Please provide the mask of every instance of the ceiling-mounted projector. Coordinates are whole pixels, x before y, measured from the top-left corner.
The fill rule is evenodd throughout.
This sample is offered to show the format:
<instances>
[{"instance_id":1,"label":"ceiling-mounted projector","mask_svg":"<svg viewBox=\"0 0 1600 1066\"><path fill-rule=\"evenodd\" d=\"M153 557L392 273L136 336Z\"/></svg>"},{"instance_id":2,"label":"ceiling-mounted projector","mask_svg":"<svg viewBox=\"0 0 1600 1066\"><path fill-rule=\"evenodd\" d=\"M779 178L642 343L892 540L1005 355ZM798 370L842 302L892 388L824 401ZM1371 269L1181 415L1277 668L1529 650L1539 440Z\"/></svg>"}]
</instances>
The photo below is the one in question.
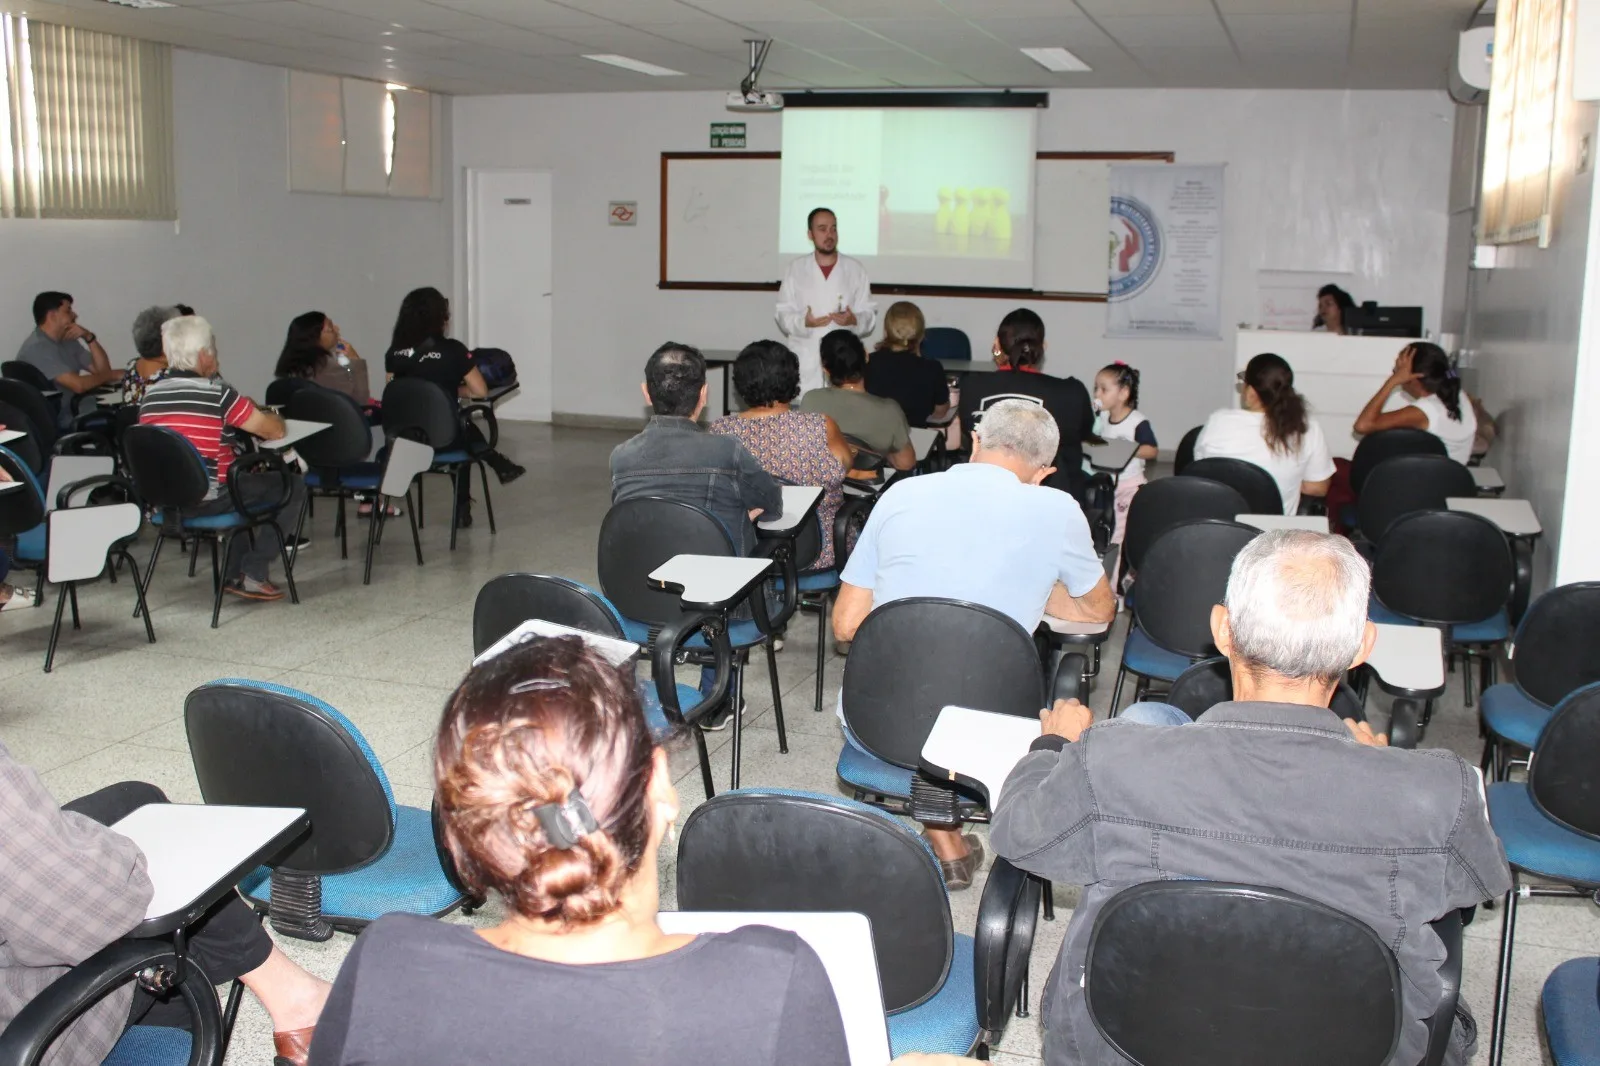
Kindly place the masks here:
<instances>
[{"instance_id":1,"label":"ceiling-mounted projector","mask_svg":"<svg viewBox=\"0 0 1600 1066\"><path fill-rule=\"evenodd\" d=\"M768 40L747 40L750 50L749 68L746 77L742 80L740 89L729 93L724 104L728 110L739 112L769 112L781 110L784 106L784 98L780 93L759 90L756 84L772 42Z\"/></svg>"}]
</instances>

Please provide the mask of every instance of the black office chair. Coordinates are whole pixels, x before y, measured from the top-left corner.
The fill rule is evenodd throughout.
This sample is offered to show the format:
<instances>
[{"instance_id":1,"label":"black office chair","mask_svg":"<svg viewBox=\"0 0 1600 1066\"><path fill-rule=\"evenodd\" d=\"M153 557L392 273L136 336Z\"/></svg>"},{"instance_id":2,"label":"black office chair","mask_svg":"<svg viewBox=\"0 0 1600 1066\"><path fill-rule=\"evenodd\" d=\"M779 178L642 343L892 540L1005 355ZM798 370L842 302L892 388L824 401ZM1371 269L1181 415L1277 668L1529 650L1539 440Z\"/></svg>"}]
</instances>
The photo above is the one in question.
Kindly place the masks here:
<instances>
[{"instance_id":1,"label":"black office chair","mask_svg":"<svg viewBox=\"0 0 1600 1066\"><path fill-rule=\"evenodd\" d=\"M1233 699L1231 671L1228 660L1222 656L1215 656L1193 664L1176 679L1164 698L1165 702L1182 710L1195 720L1216 705ZM1348 683L1341 681L1335 690L1330 709L1341 719L1352 719L1358 722L1367 720L1361 698Z\"/></svg>"},{"instance_id":2,"label":"black office chair","mask_svg":"<svg viewBox=\"0 0 1600 1066\"><path fill-rule=\"evenodd\" d=\"M1091 930L1083 982L1086 1009L1099 1034L1136 1066L1192 1066L1198 1062L1239 1066L1387 1066L1398 1045L1404 1019L1399 967L1391 950L1366 923L1318 902L1280 889L1225 882L1173 880L1144 883L1121 891L1104 904ZM1430 1039L1424 1066L1440 1064L1449 1045L1460 981L1461 925L1458 913L1432 925L1445 944L1444 993L1429 1023Z\"/></svg>"},{"instance_id":3,"label":"black office chair","mask_svg":"<svg viewBox=\"0 0 1600 1066\"><path fill-rule=\"evenodd\" d=\"M1481 712L1485 735L1483 768L1491 780L1505 780L1510 766L1505 747L1532 751L1551 716L1553 708L1571 692L1600 680L1600 582L1579 582L1550 589L1535 601L1517 628L1508 652L1514 665L1514 682L1496 684L1482 691Z\"/></svg>"},{"instance_id":4,"label":"black office chair","mask_svg":"<svg viewBox=\"0 0 1600 1066\"><path fill-rule=\"evenodd\" d=\"M1198 438L1204 427L1196 426L1187 431L1181 439L1175 454L1173 468L1174 475L1182 475L1190 463L1194 462L1194 454Z\"/></svg>"},{"instance_id":5,"label":"black office chair","mask_svg":"<svg viewBox=\"0 0 1600 1066\"><path fill-rule=\"evenodd\" d=\"M1197 519L1216 519L1231 522L1237 514L1251 513L1248 502L1235 488L1209 479L1177 476L1150 481L1133 497L1125 527L1122 551L1123 570L1137 573L1142 566L1145 554L1160 535L1177 524Z\"/></svg>"},{"instance_id":6,"label":"black office chair","mask_svg":"<svg viewBox=\"0 0 1600 1066\"><path fill-rule=\"evenodd\" d=\"M109 454L110 435L115 413L100 410L74 417L72 429L66 433L60 433L51 399L31 384L17 379L0 379L0 400L22 410L33 425L38 448L46 457L55 454L82 454L85 448L95 449L97 454Z\"/></svg>"},{"instance_id":7,"label":"black office chair","mask_svg":"<svg viewBox=\"0 0 1600 1066\"><path fill-rule=\"evenodd\" d=\"M474 465L479 470L491 535L496 532L485 457L498 443L498 426L489 405L473 405L464 409L438 385L421 378L395 378L387 384L383 394L383 428L386 436L413 439L432 447L435 452L432 472L450 477L453 490L459 491L460 479L468 478ZM468 431L470 418L482 417L488 430L485 442L482 446L472 440ZM460 495L453 495L450 548L455 550L460 512L454 502ZM418 526L424 525L422 482L418 479L416 508Z\"/></svg>"},{"instance_id":8,"label":"black office chair","mask_svg":"<svg viewBox=\"0 0 1600 1066\"><path fill-rule=\"evenodd\" d=\"M933 825L982 818L979 798L946 782L931 781L919 769L921 750L944 705L954 705L1032 719L1055 698L1082 697L1082 655L1063 655L1047 693L1043 667L1033 639L1013 619L989 607L943 598L913 597L891 601L874 609L859 626L846 661L840 697L847 730L837 765L838 776L855 790L855 798Z\"/></svg>"},{"instance_id":9,"label":"black office chair","mask_svg":"<svg viewBox=\"0 0 1600 1066\"><path fill-rule=\"evenodd\" d=\"M473 608L474 655L480 655L527 620L537 619L609 637L627 639L621 615L611 603L593 589L563 577L525 573L506 573L490 580L480 589ZM723 699L731 673L732 655L725 630L716 631L712 650L717 659L718 680L713 692L707 695L676 681L672 667L677 651L698 627L689 625L670 633L664 630L651 661L651 681L641 686L645 716L655 738L665 740L684 725L696 723ZM691 730L696 742L706 797L714 795L709 756L703 732L697 728Z\"/></svg>"},{"instance_id":10,"label":"black office chair","mask_svg":"<svg viewBox=\"0 0 1600 1066\"><path fill-rule=\"evenodd\" d=\"M1413 428L1395 428L1366 435L1359 441L1351 459L1350 480L1352 490L1360 497L1367 479L1378 464L1399 455L1423 454L1443 456L1448 454L1441 438L1425 430Z\"/></svg>"},{"instance_id":11,"label":"black office chair","mask_svg":"<svg viewBox=\"0 0 1600 1066\"><path fill-rule=\"evenodd\" d=\"M1404 625L1428 624L1441 629L1447 656L1463 656L1464 705L1472 707L1472 666L1475 659L1481 673L1481 688L1493 686L1496 675L1496 650L1510 638L1508 609L1515 566L1505 535L1492 522L1477 515L1452 511L1421 511L1401 516L1390 525L1378 547L1372 566L1372 599L1368 616L1375 622ZM1424 704L1422 724L1425 728L1432 714L1433 700Z\"/></svg>"},{"instance_id":12,"label":"black office chair","mask_svg":"<svg viewBox=\"0 0 1600 1066\"><path fill-rule=\"evenodd\" d=\"M621 614L626 638L653 650L663 629L684 627L692 617L698 617L714 632L723 627L717 615L685 612L678 594L656 587L647 576L676 555L738 556L734 543L721 522L707 512L684 502L656 497L641 497L616 503L603 519L598 542L598 575L602 592ZM733 618L725 628L734 655L728 695L733 716L733 781L737 788L741 747L744 670L754 646L765 647L780 754L788 751L777 663L772 641L795 611L798 600L798 579L791 557L780 575L769 575L748 598L752 619ZM684 647L690 660L708 664L704 637L690 639ZM776 577L782 578L782 606L769 613L766 592Z\"/></svg>"},{"instance_id":13,"label":"black office chair","mask_svg":"<svg viewBox=\"0 0 1600 1066\"><path fill-rule=\"evenodd\" d=\"M1123 685L1129 672L1138 676L1134 701L1147 698L1152 680L1173 683L1193 662L1216 654L1209 625L1212 607L1223 601L1234 558L1260 531L1236 522L1215 519L1185 521L1166 530L1151 547L1139 572L1137 594L1111 703L1111 714L1118 713ZM1159 480L1145 489L1164 483Z\"/></svg>"},{"instance_id":14,"label":"black office chair","mask_svg":"<svg viewBox=\"0 0 1600 1066\"><path fill-rule=\"evenodd\" d=\"M926 358L936 360L955 360L970 361L972 357L972 348L969 336L957 327L927 327L920 348L920 354Z\"/></svg>"},{"instance_id":15,"label":"black office chair","mask_svg":"<svg viewBox=\"0 0 1600 1066\"><path fill-rule=\"evenodd\" d=\"M858 912L869 918L893 1053L981 1050L998 1039L1014 1009L1026 1006L1025 982L1040 897L1039 882L997 858L979 905L975 939L954 932L948 898L937 861L923 842L903 823L874 808L837 797L775 790L744 790L725 793L695 809L682 828L676 866L678 906L685 911Z\"/></svg>"},{"instance_id":16,"label":"black office chair","mask_svg":"<svg viewBox=\"0 0 1600 1066\"><path fill-rule=\"evenodd\" d=\"M0 400L0 426L20 430L28 435L10 440L5 446L36 476L46 477L49 453L40 449L35 424L22 409Z\"/></svg>"},{"instance_id":17,"label":"black office chair","mask_svg":"<svg viewBox=\"0 0 1600 1066\"><path fill-rule=\"evenodd\" d=\"M308 468L304 478L306 499L296 520L296 538L298 542L314 495L337 499L335 530L340 539L341 558L348 558L348 525L345 502L360 493L375 494L383 479L383 464L366 461L372 450L371 430L358 405L346 394L296 378L281 378L273 384L292 381L300 384L286 399L284 414L287 418L328 423L329 427L298 442L294 448ZM383 502L374 503L372 521L377 522L376 512Z\"/></svg>"},{"instance_id":18,"label":"black office chair","mask_svg":"<svg viewBox=\"0 0 1600 1066\"><path fill-rule=\"evenodd\" d=\"M296 393L308 387L320 387L308 378L298 377L278 377L268 384L264 396L264 404L269 407L285 407Z\"/></svg>"},{"instance_id":19,"label":"black office chair","mask_svg":"<svg viewBox=\"0 0 1600 1066\"><path fill-rule=\"evenodd\" d=\"M452 912L465 898L440 866L430 810L396 805L388 779L366 739L341 713L314 696L284 686L240 679L222 679L194 689L185 700L185 725L196 778L206 803L305 808L311 819L311 832L270 866L248 873L239 885L242 896L267 914L277 932L307 940L328 940L335 930L357 932L383 914L396 911L437 916Z\"/></svg>"},{"instance_id":20,"label":"black office chair","mask_svg":"<svg viewBox=\"0 0 1600 1066\"><path fill-rule=\"evenodd\" d=\"M1233 487L1244 497L1249 509L1247 513L1275 515L1283 513L1283 498L1277 484L1270 473L1257 465L1240 459L1223 457L1210 457L1189 462L1180 476L1207 478Z\"/></svg>"},{"instance_id":21,"label":"black office chair","mask_svg":"<svg viewBox=\"0 0 1600 1066\"><path fill-rule=\"evenodd\" d=\"M817 656L814 711L820 713L823 709L826 664L832 657L828 628L832 603L841 583L840 576L848 559L849 548L864 525L875 500L871 497L846 496L834 517L833 530L834 559L831 567L818 569L815 564L822 547L822 531L820 517L800 530L794 541L794 555L799 591L797 606L799 610L811 610L817 613Z\"/></svg>"},{"instance_id":22,"label":"black office chair","mask_svg":"<svg viewBox=\"0 0 1600 1066\"><path fill-rule=\"evenodd\" d=\"M192 443L171 429L150 425L130 426L123 439L125 468L139 498L151 509L150 520L159 530L143 580L143 594L147 596L162 546L167 538L192 537L208 541L211 548L214 594L212 628L218 627L223 591L221 566L235 537L241 534L253 538L256 530L270 525L278 534L286 582L292 603L299 603L288 542L277 518L292 496L292 476L277 453L253 451L233 460L227 488L234 509L220 514L198 515L191 513L205 501L211 483L203 461ZM277 499L247 507L235 476L254 470L270 471L278 476L281 488Z\"/></svg>"},{"instance_id":23,"label":"black office chair","mask_svg":"<svg viewBox=\"0 0 1600 1066\"><path fill-rule=\"evenodd\" d=\"M1468 468L1443 455L1425 454L1406 454L1385 459L1371 469L1357 503L1357 523L1362 537L1374 543L1380 542L1394 521L1404 515L1420 511L1446 511L1448 497L1476 497L1475 483Z\"/></svg>"}]
</instances>

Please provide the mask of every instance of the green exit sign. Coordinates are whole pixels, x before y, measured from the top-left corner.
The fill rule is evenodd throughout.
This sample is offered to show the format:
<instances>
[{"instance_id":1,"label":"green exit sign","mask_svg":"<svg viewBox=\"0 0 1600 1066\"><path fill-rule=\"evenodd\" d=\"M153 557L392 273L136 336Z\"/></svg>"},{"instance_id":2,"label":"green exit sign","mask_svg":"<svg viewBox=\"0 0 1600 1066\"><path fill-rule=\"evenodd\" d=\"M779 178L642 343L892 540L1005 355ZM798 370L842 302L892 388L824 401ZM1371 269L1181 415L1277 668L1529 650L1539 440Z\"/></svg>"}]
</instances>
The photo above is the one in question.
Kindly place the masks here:
<instances>
[{"instance_id":1,"label":"green exit sign","mask_svg":"<svg viewBox=\"0 0 1600 1066\"><path fill-rule=\"evenodd\" d=\"M710 148L737 148L742 149L746 147L746 123L710 123Z\"/></svg>"}]
</instances>

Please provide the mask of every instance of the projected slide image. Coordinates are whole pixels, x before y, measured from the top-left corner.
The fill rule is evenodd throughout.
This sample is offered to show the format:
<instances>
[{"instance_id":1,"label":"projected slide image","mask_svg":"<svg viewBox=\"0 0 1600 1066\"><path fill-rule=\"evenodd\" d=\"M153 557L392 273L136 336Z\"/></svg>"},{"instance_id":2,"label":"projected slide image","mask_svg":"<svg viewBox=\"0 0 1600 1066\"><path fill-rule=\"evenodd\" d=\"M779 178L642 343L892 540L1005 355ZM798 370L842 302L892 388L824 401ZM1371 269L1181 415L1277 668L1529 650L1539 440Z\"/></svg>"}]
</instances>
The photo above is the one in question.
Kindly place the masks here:
<instances>
[{"instance_id":1,"label":"projected slide image","mask_svg":"<svg viewBox=\"0 0 1600 1066\"><path fill-rule=\"evenodd\" d=\"M798 255L810 250L804 219L812 207L827 206L838 216L841 252L891 261L897 280L977 285L996 284L979 270L959 271L960 262L1008 263L1031 274L1032 251L1035 115L1030 111L980 110L802 110L785 111L782 153L780 251ZM934 260L955 260L941 267Z\"/></svg>"}]
</instances>

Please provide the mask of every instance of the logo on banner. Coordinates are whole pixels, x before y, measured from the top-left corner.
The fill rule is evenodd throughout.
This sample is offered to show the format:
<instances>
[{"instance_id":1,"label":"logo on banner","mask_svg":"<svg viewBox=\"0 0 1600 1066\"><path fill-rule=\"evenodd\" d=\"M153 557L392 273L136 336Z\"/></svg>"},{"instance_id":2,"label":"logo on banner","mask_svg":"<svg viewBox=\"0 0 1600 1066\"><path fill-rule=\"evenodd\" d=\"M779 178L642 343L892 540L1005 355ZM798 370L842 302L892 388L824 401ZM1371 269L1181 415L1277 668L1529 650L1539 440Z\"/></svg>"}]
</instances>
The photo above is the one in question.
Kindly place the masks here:
<instances>
[{"instance_id":1,"label":"logo on banner","mask_svg":"<svg viewBox=\"0 0 1600 1066\"><path fill-rule=\"evenodd\" d=\"M1130 197L1112 196L1109 237L1109 277L1108 298L1113 301L1126 300L1142 291L1159 271L1164 252L1161 231L1152 211L1140 201Z\"/></svg>"}]
</instances>

